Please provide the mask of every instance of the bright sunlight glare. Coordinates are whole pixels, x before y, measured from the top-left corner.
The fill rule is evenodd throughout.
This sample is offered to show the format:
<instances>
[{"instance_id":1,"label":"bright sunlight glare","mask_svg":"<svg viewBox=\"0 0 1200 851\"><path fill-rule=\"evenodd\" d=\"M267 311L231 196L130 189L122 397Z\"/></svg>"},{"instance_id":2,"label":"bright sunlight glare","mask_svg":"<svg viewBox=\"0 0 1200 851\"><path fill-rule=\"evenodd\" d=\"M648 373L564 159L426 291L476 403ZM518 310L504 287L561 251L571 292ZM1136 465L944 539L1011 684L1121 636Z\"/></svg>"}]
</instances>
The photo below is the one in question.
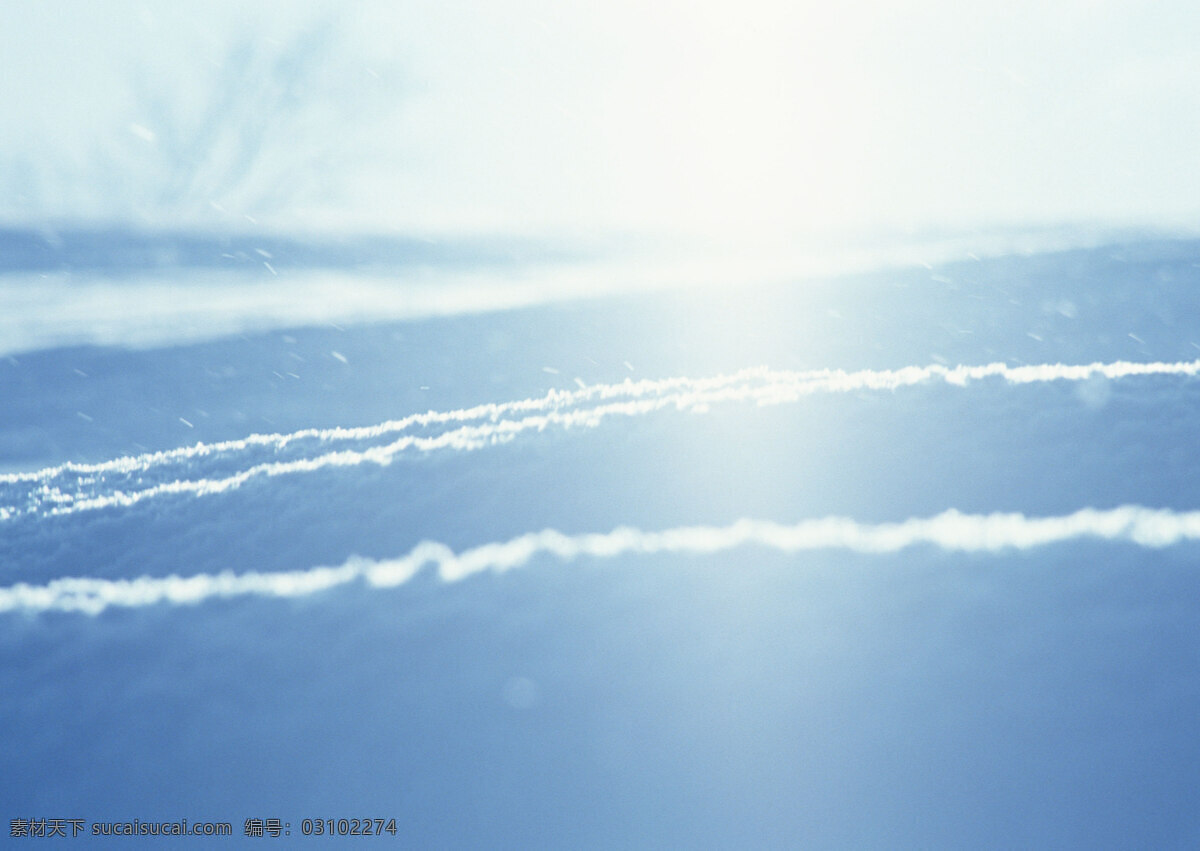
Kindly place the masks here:
<instances>
[{"instance_id":1,"label":"bright sunlight glare","mask_svg":"<svg viewBox=\"0 0 1200 851\"><path fill-rule=\"evenodd\" d=\"M619 73L610 82L604 103L605 133L614 174L613 193L622 218L651 223L671 222L685 230L710 231L742 237L823 225L840 220L864 204L867 189L862 162L869 157L870 120L865 97L867 86L851 21L820 6L762 2L746 4L666 4L640 10Z\"/></svg>"}]
</instances>

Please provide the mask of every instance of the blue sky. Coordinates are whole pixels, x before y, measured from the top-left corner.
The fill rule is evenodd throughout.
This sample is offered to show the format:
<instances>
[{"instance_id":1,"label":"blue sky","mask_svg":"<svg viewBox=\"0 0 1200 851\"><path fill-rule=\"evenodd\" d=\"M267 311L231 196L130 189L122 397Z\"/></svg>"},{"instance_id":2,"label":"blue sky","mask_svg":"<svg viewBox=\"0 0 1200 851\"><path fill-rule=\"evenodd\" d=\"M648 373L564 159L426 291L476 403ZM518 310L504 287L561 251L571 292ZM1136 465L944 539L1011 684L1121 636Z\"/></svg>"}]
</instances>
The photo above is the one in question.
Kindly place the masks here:
<instances>
[{"instance_id":1,"label":"blue sky","mask_svg":"<svg viewBox=\"0 0 1200 851\"><path fill-rule=\"evenodd\" d=\"M345 10L325 3L152 3L110 0L98 4L14 2L0 10L0 144L0 214L11 221L75 218L230 225L247 215L275 227L393 228L411 231L507 231L668 230L741 237L790 235L833 227L973 226L978 224L1083 221L1189 224L1200 189L1192 151L1200 109L1199 24L1186 5L1089 2L970 5L933 2L848 4L628 2L358 3ZM233 43L243 39L257 51L251 78L315 22L335 22L339 38L312 71L325 86L297 104L257 113L271 129L256 181L238 191L217 182L185 203L152 203L168 141L139 87L173 104L179 129L194 133ZM243 135L257 104L248 100L245 112L225 113L230 136Z\"/></svg>"}]
</instances>

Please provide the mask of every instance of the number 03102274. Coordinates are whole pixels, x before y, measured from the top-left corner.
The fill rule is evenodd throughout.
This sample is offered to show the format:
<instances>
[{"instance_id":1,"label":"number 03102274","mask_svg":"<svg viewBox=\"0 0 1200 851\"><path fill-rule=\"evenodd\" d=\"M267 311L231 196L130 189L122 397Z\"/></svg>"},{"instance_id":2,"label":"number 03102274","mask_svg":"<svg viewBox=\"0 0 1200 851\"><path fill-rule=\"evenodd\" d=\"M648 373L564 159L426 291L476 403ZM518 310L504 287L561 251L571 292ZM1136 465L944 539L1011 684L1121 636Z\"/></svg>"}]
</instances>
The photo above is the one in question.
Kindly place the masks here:
<instances>
[{"instance_id":1,"label":"number 03102274","mask_svg":"<svg viewBox=\"0 0 1200 851\"><path fill-rule=\"evenodd\" d=\"M301 823L301 831L303 835L310 836L330 835L345 836L359 835L363 836L388 834L394 837L397 833L396 819L342 818L344 819L304 819Z\"/></svg>"}]
</instances>

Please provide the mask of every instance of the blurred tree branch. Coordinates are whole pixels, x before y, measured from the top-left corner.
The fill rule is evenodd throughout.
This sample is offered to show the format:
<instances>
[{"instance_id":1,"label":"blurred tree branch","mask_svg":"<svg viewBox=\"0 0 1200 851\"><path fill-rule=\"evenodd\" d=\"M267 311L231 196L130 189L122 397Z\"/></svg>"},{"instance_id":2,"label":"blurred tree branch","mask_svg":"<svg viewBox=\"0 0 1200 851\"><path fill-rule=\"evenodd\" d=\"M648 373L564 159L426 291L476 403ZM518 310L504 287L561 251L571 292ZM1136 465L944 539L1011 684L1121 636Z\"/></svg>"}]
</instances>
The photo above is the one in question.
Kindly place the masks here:
<instances>
[{"instance_id":1,"label":"blurred tree branch","mask_svg":"<svg viewBox=\"0 0 1200 851\"><path fill-rule=\"evenodd\" d=\"M50 147L33 158L9 160L5 182L6 205L23 217L45 213L76 218L125 218L155 227L213 221L214 214L234 218L286 215L301 205L333 201L349 173L369 167L379 152L377 127L397 108L394 72L370 68L346 39L336 20L322 19L280 42L252 35L236 37L214 62L188 56L161 69L137 68L130 78L132 110L107 139L98 140L83 161Z\"/></svg>"}]
</instances>

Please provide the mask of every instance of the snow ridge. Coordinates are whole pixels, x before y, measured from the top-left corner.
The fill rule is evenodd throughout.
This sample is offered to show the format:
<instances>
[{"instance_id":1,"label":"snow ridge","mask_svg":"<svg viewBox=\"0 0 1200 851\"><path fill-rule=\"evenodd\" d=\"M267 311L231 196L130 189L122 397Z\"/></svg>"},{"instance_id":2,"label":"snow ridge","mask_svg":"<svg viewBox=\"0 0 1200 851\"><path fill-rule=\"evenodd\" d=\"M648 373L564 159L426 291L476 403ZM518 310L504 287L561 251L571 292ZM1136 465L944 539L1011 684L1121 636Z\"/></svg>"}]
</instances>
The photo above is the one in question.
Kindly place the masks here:
<instances>
[{"instance_id":1,"label":"snow ridge","mask_svg":"<svg viewBox=\"0 0 1200 851\"><path fill-rule=\"evenodd\" d=\"M594 385L571 391L553 390L543 396L445 411L430 411L370 426L303 430L285 434L254 434L245 438L115 459L96 464L67 464L34 472L0 475L0 522L26 516L53 516L112 507L124 507L165 495L203 496L236 489L252 479L370 463L386 466L403 452L428 452L446 449L470 451L512 440L523 433L558 428L594 427L612 416L641 416L669 408L700 413L717 404L748 403L770 405L791 403L816 393L894 390L934 381L960 387L991 378L1015 384L1152 376L1194 377L1200 373L1200 360L1177 362L1117 362L1080 365L1044 364L1009 367L1001 362L975 366L910 366L889 370L839 370L778 371L763 366L705 378L680 377Z\"/></svg>"},{"instance_id":2,"label":"snow ridge","mask_svg":"<svg viewBox=\"0 0 1200 851\"><path fill-rule=\"evenodd\" d=\"M403 557L380 561L353 557L340 566L281 572L217 573L113 580L87 577L58 578L43 585L17 584L0 588L0 612L72 612L95 615L110 607L138 608L162 604L184 605L237 596L298 597L359 581L377 589L402 585L427 566L434 567L443 581L454 582L486 571L501 572L525 565L546 554L564 561L586 558L604 559L629 554L707 554L753 545L787 553L827 549L883 554L925 544L948 551L993 553L1032 548L1082 539L1122 542L1151 549L1200 540L1200 511L1180 512L1129 505L1107 510L1087 508L1062 516L1028 517L1019 513L965 514L954 510L895 523L865 524L841 516L804 520L792 525L744 518L725 526L689 526L650 532L623 526L606 533L570 535L550 529L476 547L457 553L443 543L423 541Z\"/></svg>"}]
</instances>

